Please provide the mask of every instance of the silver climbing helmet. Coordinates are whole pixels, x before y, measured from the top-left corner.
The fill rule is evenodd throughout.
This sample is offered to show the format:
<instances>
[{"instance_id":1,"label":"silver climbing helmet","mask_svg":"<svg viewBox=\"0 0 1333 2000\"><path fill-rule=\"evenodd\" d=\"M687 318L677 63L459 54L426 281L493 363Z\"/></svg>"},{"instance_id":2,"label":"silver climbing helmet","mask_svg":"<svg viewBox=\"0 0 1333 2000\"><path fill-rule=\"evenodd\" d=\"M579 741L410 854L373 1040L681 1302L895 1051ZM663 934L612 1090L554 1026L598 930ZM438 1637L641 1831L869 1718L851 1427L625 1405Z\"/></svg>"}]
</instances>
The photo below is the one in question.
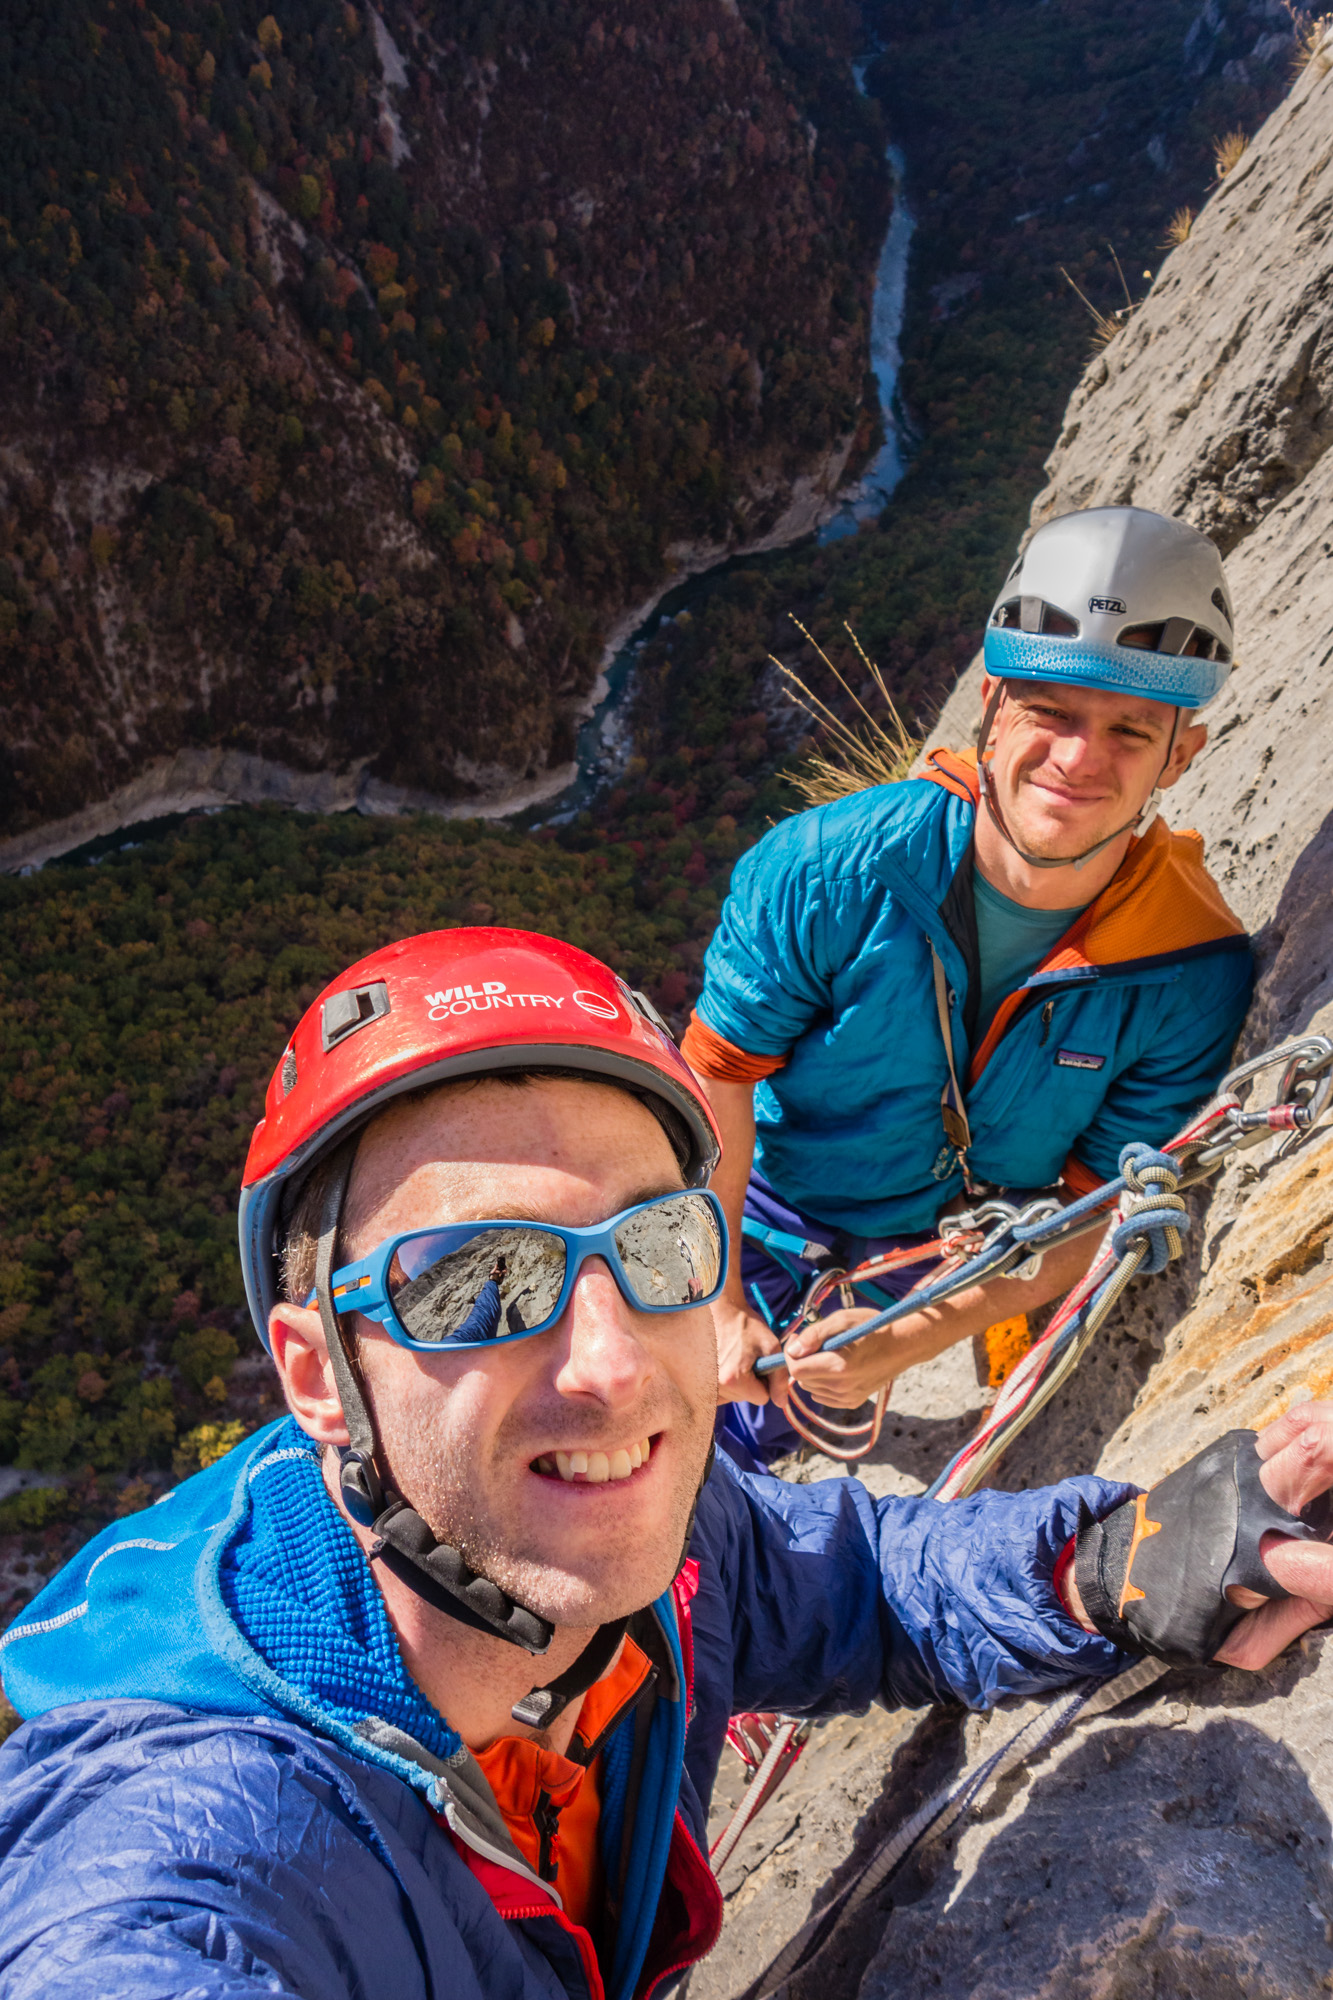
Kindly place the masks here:
<instances>
[{"instance_id":1,"label":"silver climbing helmet","mask_svg":"<svg viewBox=\"0 0 1333 2000\"><path fill-rule=\"evenodd\" d=\"M1137 507L1111 505L1061 516L1038 529L1010 572L990 614L984 640L985 670L994 677L1070 683L1162 701L1180 708L1198 709L1222 690L1233 656L1233 613L1220 557L1212 540L1186 523Z\"/></svg>"}]
</instances>

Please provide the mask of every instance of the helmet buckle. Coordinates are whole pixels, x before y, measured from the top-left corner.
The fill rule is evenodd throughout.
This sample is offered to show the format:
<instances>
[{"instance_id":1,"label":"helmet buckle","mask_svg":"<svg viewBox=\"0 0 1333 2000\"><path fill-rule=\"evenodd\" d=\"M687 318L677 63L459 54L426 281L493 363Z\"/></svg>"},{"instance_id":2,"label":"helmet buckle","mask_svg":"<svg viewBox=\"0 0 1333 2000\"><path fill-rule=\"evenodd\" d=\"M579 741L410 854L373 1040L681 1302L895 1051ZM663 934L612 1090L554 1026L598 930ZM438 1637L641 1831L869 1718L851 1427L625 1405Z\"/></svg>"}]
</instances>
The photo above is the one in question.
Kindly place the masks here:
<instances>
[{"instance_id":1,"label":"helmet buckle","mask_svg":"<svg viewBox=\"0 0 1333 2000\"><path fill-rule=\"evenodd\" d=\"M384 1498L382 1486L372 1460L366 1453L349 1447L340 1447L340 1495L347 1513L360 1527L371 1528L384 1511Z\"/></svg>"}]
</instances>

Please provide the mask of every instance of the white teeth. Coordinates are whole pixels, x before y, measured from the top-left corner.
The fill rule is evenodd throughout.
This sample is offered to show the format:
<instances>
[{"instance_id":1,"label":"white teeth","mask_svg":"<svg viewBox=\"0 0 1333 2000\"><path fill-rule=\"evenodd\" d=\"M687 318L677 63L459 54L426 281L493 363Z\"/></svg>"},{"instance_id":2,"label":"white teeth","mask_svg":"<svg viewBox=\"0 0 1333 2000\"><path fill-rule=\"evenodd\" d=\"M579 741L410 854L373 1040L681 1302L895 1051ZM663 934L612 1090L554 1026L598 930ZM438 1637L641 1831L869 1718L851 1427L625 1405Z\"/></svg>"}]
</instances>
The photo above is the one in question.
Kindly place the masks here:
<instances>
[{"instance_id":1,"label":"white teeth","mask_svg":"<svg viewBox=\"0 0 1333 2000\"><path fill-rule=\"evenodd\" d=\"M553 1458L545 1456L535 1461L536 1469L547 1474L555 1470L563 1481L571 1482L578 1478L589 1484L598 1484L624 1480L650 1461L652 1439L646 1438L626 1448L618 1448L609 1454L599 1451L566 1453L558 1450Z\"/></svg>"}]
</instances>

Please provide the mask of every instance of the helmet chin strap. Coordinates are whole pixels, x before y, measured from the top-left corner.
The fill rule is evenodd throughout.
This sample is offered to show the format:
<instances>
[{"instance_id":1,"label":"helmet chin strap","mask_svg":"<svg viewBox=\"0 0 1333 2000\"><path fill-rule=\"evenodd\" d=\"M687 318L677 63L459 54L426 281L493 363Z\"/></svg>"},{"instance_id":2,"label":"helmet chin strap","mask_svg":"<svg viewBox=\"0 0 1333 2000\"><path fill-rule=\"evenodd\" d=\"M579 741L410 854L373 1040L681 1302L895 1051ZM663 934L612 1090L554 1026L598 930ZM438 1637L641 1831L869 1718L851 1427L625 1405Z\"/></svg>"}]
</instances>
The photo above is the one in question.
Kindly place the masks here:
<instances>
[{"instance_id":1,"label":"helmet chin strap","mask_svg":"<svg viewBox=\"0 0 1333 2000\"><path fill-rule=\"evenodd\" d=\"M1004 840L1027 866L1045 870L1068 867L1078 872L1126 833L1141 835L1147 831L1160 810L1162 795L1159 782L1173 753L1181 710L1176 707L1168 748L1154 789L1135 817L1076 857L1055 859L1031 855L1020 846L1006 824L997 798L993 779L985 758L985 750L991 730L1006 692L1006 684L1001 681L986 708L977 744L977 768L980 793L991 819Z\"/></svg>"},{"instance_id":2,"label":"helmet chin strap","mask_svg":"<svg viewBox=\"0 0 1333 2000\"><path fill-rule=\"evenodd\" d=\"M471 1628L538 1655L549 1649L556 1627L469 1567L460 1549L437 1540L428 1524L392 1486L352 1354L332 1302L331 1283L339 1224L358 1143L353 1138L332 1157L319 1228L314 1285L329 1357L349 1435L349 1445L339 1448L341 1500L351 1518L375 1536L369 1553L422 1601ZM627 1618L602 1625L569 1668L547 1685L534 1688L510 1710L516 1722L534 1728L549 1726L572 1701L583 1695L608 1668L626 1631ZM680 1561L684 1562L695 1515L692 1509ZM710 1450L704 1481L713 1462Z\"/></svg>"}]
</instances>

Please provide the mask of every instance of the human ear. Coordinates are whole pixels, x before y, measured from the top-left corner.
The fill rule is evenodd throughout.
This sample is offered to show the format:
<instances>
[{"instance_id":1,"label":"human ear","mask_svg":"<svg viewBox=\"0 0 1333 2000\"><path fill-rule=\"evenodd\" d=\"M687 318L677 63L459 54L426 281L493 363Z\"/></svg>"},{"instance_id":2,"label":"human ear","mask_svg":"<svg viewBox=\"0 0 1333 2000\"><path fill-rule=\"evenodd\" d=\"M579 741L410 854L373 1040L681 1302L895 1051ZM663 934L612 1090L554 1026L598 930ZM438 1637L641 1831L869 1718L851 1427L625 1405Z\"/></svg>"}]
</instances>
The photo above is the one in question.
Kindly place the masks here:
<instances>
[{"instance_id":1,"label":"human ear","mask_svg":"<svg viewBox=\"0 0 1333 2000\"><path fill-rule=\"evenodd\" d=\"M1175 784L1203 748L1208 739L1207 725L1196 722L1179 729L1168 760L1157 782L1159 788L1165 789Z\"/></svg>"},{"instance_id":2,"label":"human ear","mask_svg":"<svg viewBox=\"0 0 1333 2000\"><path fill-rule=\"evenodd\" d=\"M319 1444L346 1445L350 1440L329 1357L318 1310L284 1303L273 1307L269 1321L270 1346L288 1407L304 1431Z\"/></svg>"}]
</instances>

